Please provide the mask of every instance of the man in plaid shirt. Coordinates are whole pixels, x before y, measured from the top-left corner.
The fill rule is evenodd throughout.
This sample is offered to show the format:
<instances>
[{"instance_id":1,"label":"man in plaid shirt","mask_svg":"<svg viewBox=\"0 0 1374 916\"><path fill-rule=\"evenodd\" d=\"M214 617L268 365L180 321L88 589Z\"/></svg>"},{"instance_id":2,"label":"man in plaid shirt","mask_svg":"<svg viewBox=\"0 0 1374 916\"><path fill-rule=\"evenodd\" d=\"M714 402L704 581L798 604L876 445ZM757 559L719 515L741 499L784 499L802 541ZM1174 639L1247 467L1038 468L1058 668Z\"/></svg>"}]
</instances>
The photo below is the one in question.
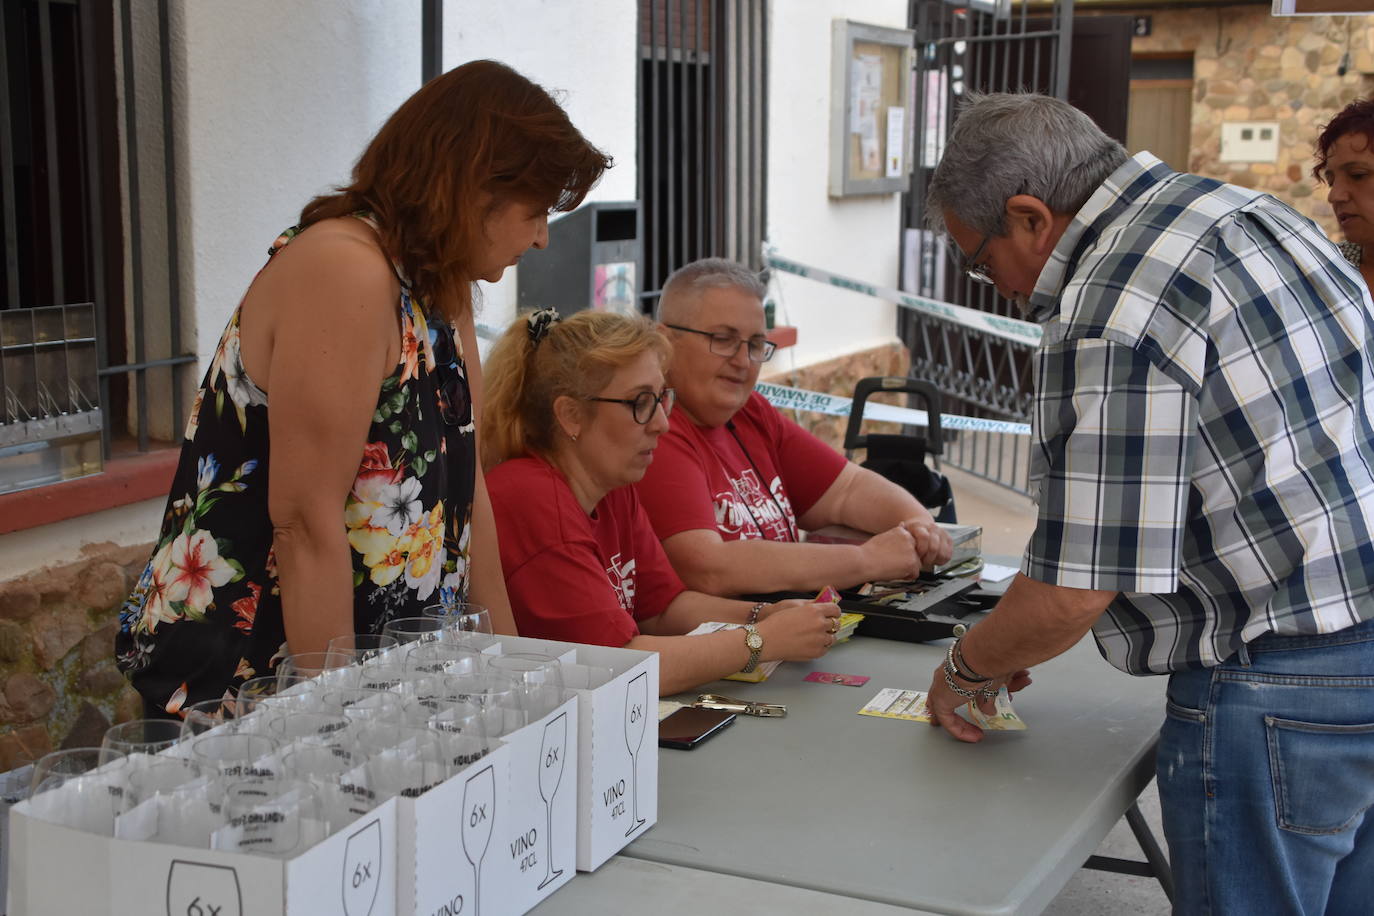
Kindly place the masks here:
<instances>
[{"instance_id":1,"label":"man in plaid shirt","mask_svg":"<svg viewBox=\"0 0 1374 916\"><path fill-rule=\"evenodd\" d=\"M956 643L930 690L937 722L962 741L978 741L982 732L954 711L971 697L1029 683L1024 669L1069 649L1090 627L1109 662L1133 674L1169 674L1168 703L1158 751L1160 793L1177 890L1176 913L1356 913L1374 903L1374 703L1374 307L1359 276L1311 222L1267 195L1169 169L1147 152L1131 157L1078 110L1041 95L985 95L963 108L930 186L928 209L964 255L965 272L1018 303L1044 332L1036 357L1032 493L1038 497L1038 522L1017 577L993 613Z\"/></svg>"}]
</instances>

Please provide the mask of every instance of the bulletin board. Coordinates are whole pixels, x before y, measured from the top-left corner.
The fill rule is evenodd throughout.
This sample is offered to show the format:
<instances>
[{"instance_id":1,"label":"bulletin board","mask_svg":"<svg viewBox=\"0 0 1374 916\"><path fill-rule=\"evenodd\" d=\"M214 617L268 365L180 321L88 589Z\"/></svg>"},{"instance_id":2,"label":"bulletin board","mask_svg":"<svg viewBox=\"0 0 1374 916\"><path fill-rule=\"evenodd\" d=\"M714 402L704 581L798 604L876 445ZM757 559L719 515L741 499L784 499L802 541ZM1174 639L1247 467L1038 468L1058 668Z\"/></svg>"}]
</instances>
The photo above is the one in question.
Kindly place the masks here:
<instances>
[{"instance_id":1,"label":"bulletin board","mask_svg":"<svg viewBox=\"0 0 1374 916\"><path fill-rule=\"evenodd\" d=\"M912 50L915 32L836 19L832 24L832 71L830 168L829 195L837 197L905 191L910 173L913 132L911 122Z\"/></svg>"}]
</instances>

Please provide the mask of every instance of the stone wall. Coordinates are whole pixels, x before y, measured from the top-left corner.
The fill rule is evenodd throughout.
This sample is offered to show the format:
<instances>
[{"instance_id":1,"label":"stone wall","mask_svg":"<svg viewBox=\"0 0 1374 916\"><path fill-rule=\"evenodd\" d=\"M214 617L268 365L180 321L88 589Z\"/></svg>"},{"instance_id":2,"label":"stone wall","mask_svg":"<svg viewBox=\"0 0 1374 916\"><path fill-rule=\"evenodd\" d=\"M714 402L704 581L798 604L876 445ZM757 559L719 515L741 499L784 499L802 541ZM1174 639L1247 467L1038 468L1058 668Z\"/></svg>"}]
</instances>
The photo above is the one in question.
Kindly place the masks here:
<instances>
[{"instance_id":1,"label":"stone wall","mask_svg":"<svg viewBox=\"0 0 1374 916\"><path fill-rule=\"evenodd\" d=\"M118 610L148 558L151 544L120 548L105 544L87 547L79 561L0 583L0 772L56 748L98 744L109 724L141 716L141 701L114 666L113 655Z\"/></svg>"},{"instance_id":2,"label":"stone wall","mask_svg":"<svg viewBox=\"0 0 1374 916\"><path fill-rule=\"evenodd\" d=\"M910 365L909 351L895 340L891 345L861 351L831 360L773 374L766 371L760 376L762 381L850 398L859 379L871 376L906 375ZM847 418L803 411L787 411L791 417L837 450L841 451ZM904 396L896 394L874 394L870 401L904 405ZM865 427L866 431L897 432L897 427L892 424L871 423Z\"/></svg>"},{"instance_id":3,"label":"stone wall","mask_svg":"<svg viewBox=\"0 0 1374 916\"><path fill-rule=\"evenodd\" d=\"M1319 223L1334 240L1342 238L1326 199L1326 189L1311 177L1314 143L1323 126L1347 103L1374 93L1374 16L1273 17L1268 4L1209 8L1112 10L1112 14L1131 13L1152 16L1152 35L1133 38L1132 53L1191 52L1194 56L1194 82L1189 171L1270 193ZM1221 126L1225 121L1278 121L1281 134L1277 163L1225 163L1219 162ZM1336 72L1348 46L1351 61L1344 77Z\"/></svg>"}]
</instances>

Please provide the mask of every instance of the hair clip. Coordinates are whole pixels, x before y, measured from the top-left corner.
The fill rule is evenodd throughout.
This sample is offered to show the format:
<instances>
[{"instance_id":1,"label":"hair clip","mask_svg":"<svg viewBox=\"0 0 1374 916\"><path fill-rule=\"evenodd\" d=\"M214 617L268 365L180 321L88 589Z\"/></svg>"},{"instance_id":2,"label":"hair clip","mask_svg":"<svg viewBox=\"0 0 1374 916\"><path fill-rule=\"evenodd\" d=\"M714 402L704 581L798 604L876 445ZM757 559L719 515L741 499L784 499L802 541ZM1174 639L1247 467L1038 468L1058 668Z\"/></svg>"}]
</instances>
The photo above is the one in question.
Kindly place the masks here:
<instances>
[{"instance_id":1,"label":"hair clip","mask_svg":"<svg viewBox=\"0 0 1374 916\"><path fill-rule=\"evenodd\" d=\"M546 308L532 312L527 319L527 331L533 344L536 348L547 334L554 323L561 321L561 317L554 308Z\"/></svg>"}]
</instances>

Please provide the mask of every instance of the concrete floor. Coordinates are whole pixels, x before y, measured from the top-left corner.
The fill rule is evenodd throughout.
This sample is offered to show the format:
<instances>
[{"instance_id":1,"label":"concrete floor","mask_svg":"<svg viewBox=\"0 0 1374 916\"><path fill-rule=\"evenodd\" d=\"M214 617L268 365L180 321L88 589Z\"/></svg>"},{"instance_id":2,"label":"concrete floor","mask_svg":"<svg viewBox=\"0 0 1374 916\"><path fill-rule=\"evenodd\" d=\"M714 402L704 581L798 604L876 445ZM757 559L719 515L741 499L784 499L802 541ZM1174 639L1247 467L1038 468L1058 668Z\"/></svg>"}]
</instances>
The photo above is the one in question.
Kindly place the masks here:
<instances>
[{"instance_id":1,"label":"concrete floor","mask_svg":"<svg viewBox=\"0 0 1374 916\"><path fill-rule=\"evenodd\" d=\"M960 523L981 524L984 529L982 546L985 554L1019 558L1034 527L1035 508L1029 499L946 465L943 469L953 486ZM1079 869L1044 913L1048 916L1167 916L1170 912L1169 902L1155 879ZM1123 818L1109 834L1096 851L1097 855L1143 861L1144 855ZM1160 845L1164 846L1157 787L1152 783L1139 799L1140 809Z\"/></svg>"}]
</instances>

